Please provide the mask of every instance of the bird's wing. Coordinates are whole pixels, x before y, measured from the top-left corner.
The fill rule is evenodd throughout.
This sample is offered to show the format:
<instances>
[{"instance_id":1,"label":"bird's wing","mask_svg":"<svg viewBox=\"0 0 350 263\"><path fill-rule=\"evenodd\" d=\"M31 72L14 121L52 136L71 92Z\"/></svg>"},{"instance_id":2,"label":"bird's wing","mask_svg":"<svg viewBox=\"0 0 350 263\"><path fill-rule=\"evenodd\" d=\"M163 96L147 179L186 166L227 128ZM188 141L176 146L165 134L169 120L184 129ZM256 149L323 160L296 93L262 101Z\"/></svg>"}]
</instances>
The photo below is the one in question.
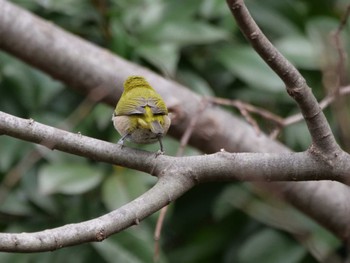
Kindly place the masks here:
<instances>
[{"instance_id":1,"label":"bird's wing","mask_svg":"<svg viewBox=\"0 0 350 263\"><path fill-rule=\"evenodd\" d=\"M115 113L116 116L128 115L132 115L145 114L145 107L150 107L153 114L160 115L164 114L163 115L168 113L165 105L160 99L156 97L152 97L146 98L140 97L142 98L129 98L121 105L123 106L117 106Z\"/></svg>"}]
</instances>

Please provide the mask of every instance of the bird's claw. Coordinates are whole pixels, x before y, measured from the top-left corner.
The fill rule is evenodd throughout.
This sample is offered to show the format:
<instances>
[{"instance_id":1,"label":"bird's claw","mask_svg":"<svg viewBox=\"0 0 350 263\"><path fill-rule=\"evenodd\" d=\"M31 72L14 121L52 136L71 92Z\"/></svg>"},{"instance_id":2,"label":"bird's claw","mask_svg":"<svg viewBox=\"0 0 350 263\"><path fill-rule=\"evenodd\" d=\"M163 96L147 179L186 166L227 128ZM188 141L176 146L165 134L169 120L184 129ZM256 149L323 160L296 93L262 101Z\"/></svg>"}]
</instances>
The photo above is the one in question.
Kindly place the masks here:
<instances>
[{"instance_id":1,"label":"bird's claw","mask_svg":"<svg viewBox=\"0 0 350 263\"><path fill-rule=\"evenodd\" d=\"M159 155L163 155L165 152L161 150L158 150L155 154L156 159Z\"/></svg>"}]
</instances>

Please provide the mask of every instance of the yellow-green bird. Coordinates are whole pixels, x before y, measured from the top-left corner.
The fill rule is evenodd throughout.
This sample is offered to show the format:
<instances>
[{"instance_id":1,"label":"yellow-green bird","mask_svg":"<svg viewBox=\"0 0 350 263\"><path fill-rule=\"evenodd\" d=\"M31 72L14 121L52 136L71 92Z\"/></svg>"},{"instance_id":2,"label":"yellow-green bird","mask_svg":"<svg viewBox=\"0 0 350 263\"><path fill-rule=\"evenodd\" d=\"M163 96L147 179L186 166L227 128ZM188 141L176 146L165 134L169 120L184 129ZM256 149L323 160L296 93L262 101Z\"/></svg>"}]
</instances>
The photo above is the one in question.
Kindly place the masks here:
<instances>
[{"instance_id":1,"label":"yellow-green bird","mask_svg":"<svg viewBox=\"0 0 350 263\"><path fill-rule=\"evenodd\" d=\"M145 144L154 143L158 141L160 145L160 151L163 152L163 147L161 139L167 132L170 126L171 121L168 115L168 110L162 98L150 85L142 76L129 76L124 83L124 90L120 99L116 106L112 119L114 126L122 137L117 143L123 146L125 139L132 142L140 144Z\"/></svg>"}]
</instances>

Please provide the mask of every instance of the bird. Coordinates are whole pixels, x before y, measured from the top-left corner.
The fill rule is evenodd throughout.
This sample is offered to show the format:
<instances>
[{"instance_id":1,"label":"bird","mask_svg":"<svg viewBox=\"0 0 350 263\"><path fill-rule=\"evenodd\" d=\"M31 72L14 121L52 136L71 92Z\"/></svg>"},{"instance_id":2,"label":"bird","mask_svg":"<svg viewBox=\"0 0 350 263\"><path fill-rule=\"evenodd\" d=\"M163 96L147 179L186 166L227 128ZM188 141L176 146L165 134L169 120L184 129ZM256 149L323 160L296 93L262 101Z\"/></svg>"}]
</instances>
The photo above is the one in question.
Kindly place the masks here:
<instances>
[{"instance_id":1,"label":"bird","mask_svg":"<svg viewBox=\"0 0 350 263\"><path fill-rule=\"evenodd\" d=\"M162 138L167 132L170 126L171 122L165 102L162 98L142 76L129 76L124 83L124 90L115 108L112 119L114 126L121 136L121 137L118 143L123 148L125 140L140 144L150 144L158 141L160 146L160 154L164 153Z\"/></svg>"}]
</instances>

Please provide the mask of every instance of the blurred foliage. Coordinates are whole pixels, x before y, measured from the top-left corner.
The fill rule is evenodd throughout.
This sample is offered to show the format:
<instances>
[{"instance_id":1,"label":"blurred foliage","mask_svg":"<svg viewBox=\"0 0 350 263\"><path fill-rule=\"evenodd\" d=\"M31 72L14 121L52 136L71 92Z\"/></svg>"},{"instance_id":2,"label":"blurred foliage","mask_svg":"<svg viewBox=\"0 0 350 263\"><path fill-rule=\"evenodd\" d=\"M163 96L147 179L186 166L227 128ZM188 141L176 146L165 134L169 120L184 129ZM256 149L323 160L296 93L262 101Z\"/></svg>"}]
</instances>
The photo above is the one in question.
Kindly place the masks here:
<instances>
[{"instance_id":1,"label":"blurred foliage","mask_svg":"<svg viewBox=\"0 0 350 263\"><path fill-rule=\"evenodd\" d=\"M35 0L13 0L19 5L54 23L127 59L150 68L189 87L200 94L241 100L264 108L284 117L298 112L296 105L287 95L283 84L261 60L243 38L233 20L224 0L198 0L182 2L175 0L120 1L116 0ZM341 247L341 242L320 226L291 207L245 184L216 183L198 186L171 205L163 232L161 262L285 262L292 263L321 261ZM2 180L0 191L0 226L2 232L36 231L94 218L121 206L150 188L156 180L152 177L120 167L115 167L59 152L52 152L42 147L8 137L0 136L0 176ZM335 69L338 59L335 47L330 40L330 35L338 26L347 0L267 0L263 1L247 0L248 8L265 33L286 57L303 73L318 99L322 99L327 93L326 76ZM72 122L70 117L77 112L84 98L67 87L4 53L0 53L0 110L25 118L31 118L40 122L109 141L117 141L118 137L110 121L112 109L104 105L92 105L89 115L78 115L78 121ZM153 255L153 232L158 215L153 215L139 225L114 236L101 243L86 244L53 252L28 254L0 253L0 262L151 262ZM278 139L295 150L305 150L311 142L304 122L284 128ZM326 113L339 142L345 140L334 112L327 108ZM164 142L168 154L175 155L178 145L175 140L167 137ZM346 25L341 35L347 52L349 48L349 25ZM273 124L255 116L267 134L274 128ZM141 147L154 152L158 146L150 145ZM188 149L187 154L199 154L193 149Z\"/></svg>"}]
</instances>

